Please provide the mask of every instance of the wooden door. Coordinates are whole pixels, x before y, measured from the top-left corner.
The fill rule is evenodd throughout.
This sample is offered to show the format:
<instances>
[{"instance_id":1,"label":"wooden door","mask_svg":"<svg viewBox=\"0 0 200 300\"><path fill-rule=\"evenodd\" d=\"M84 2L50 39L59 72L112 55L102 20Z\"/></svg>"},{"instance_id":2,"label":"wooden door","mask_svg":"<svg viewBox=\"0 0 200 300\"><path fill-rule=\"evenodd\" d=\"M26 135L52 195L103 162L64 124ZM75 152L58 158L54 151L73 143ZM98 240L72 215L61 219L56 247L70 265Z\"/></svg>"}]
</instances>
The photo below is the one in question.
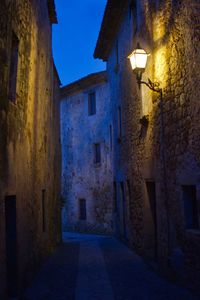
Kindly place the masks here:
<instances>
[{"instance_id":1,"label":"wooden door","mask_svg":"<svg viewBox=\"0 0 200 300\"><path fill-rule=\"evenodd\" d=\"M16 297L17 295L17 234L16 213L16 196L7 196L5 199L5 219L6 241L6 255L7 277L7 292L9 297Z\"/></svg>"}]
</instances>

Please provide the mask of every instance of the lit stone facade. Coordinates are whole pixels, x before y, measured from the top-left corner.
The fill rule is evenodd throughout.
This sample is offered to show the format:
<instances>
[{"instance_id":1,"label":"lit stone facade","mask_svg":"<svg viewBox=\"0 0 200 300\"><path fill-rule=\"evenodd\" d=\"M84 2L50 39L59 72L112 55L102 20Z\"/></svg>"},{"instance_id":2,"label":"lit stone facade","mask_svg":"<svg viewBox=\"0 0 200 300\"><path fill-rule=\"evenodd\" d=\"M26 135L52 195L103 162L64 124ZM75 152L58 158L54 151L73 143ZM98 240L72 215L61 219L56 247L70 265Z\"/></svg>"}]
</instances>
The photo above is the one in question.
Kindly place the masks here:
<instances>
[{"instance_id":1,"label":"lit stone facade","mask_svg":"<svg viewBox=\"0 0 200 300\"><path fill-rule=\"evenodd\" d=\"M198 88L200 81L199 65L200 61L199 45L200 37L199 17L200 5L198 0L168 1L140 1L124 1L120 3L113 1L108 2L94 56L107 61L108 80L110 85L114 130L114 180L116 184L117 205L116 216L116 231L120 236L129 240L129 244L135 248L140 253L163 264L169 263L171 267L183 276L192 277L196 282L200 275L200 186L199 182L200 170L199 112L200 108L200 92ZM150 54L143 79L159 82L163 90L163 102L160 98L158 93L152 92L145 86L138 87L127 56L136 48L137 42ZM122 124L121 135L119 140L119 107L121 111ZM149 123L145 124L140 119L146 115Z\"/></svg>"},{"instance_id":2,"label":"lit stone facade","mask_svg":"<svg viewBox=\"0 0 200 300\"><path fill-rule=\"evenodd\" d=\"M0 247L0 299L7 299L6 295L14 296L21 293L24 287L28 284L44 257L53 251L60 240L60 152L59 129L59 79L53 63L51 45L52 23L56 21L54 1L26 0L19 0L13 1L1 0L0 9L0 134L0 234L1 238Z\"/></svg>"},{"instance_id":3,"label":"lit stone facade","mask_svg":"<svg viewBox=\"0 0 200 300\"><path fill-rule=\"evenodd\" d=\"M106 72L100 72L88 76L61 89L61 120L62 154L62 196L65 203L63 209L63 229L68 228L81 231L98 232L112 232L112 166L111 162L112 154L112 146L110 142L110 136L112 128L110 127L111 123L109 87L108 86ZM100 155L97 162L95 158L95 145L99 145L99 151ZM90 111L90 94L94 100L93 115Z\"/></svg>"}]
</instances>

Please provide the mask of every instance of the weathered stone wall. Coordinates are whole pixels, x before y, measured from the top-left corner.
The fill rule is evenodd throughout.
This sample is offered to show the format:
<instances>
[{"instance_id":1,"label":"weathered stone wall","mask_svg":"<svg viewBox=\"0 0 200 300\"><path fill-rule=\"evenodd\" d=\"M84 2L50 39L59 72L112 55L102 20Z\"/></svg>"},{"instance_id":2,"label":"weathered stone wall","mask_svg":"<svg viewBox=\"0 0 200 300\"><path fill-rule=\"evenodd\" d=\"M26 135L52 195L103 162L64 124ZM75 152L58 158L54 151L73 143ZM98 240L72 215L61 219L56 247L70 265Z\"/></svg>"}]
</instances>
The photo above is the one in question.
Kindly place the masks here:
<instances>
[{"instance_id":1,"label":"weathered stone wall","mask_svg":"<svg viewBox=\"0 0 200 300\"><path fill-rule=\"evenodd\" d=\"M77 230L96 232L112 232L112 166L111 162L112 150L110 146L110 133L109 129L111 116L109 105L110 101L108 84L104 82L97 85L92 85L80 91L79 90L63 99L61 103L61 126L62 148L62 195L66 201L63 211L63 226L64 230L68 226ZM88 94L91 90L96 93L96 114L92 115L88 115ZM86 199L86 205L87 217L85 221L79 221L79 199ZM94 143L100 143L101 147L101 163L94 164Z\"/></svg>"},{"instance_id":2,"label":"weathered stone wall","mask_svg":"<svg viewBox=\"0 0 200 300\"><path fill-rule=\"evenodd\" d=\"M199 183L200 165L199 154L200 144L198 139L200 122L199 123L200 96L198 88L200 77L198 68L200 60L200 55L198 50L200 37L199 16L200 7L198 1L167 1L137 1L137 11L138 17L137 30L133 32L133 25L137 21L132 18L128 7L109 56L107 66L110 85L113 112L115 144L114 160L115 170L114 174L117 185L118 216L116 224L116 230L128 238L130 242L139 252L151 257L156 256L158 260L162 262L173 261L177 248L182 253L183 261L194 277L199 278L200 264L200 230L186 230L185 221L182 185L196 185L199 220ZM157 93L152 92L145 86L138 88L127 57L136 47L138 41L145 50L151 53L143 79L157 81L163 89L163 103ZM156 232L153 232L153 218L150 206L146 182L155 182L156 192ZM132 191L125 193L126 200L124 206L120 192L120 181L125 183L128 179ZM118 139L117 118L118 106L122 106L122 136L121 143ZM145 115L149 115L149 122L147 128L140 123L140 118ZM123 224L123 218L126 218L126 234L124 234ZM116 44L118 44L118 65L116 69L117 57ZM152 245L152 238L156 239L156 244Z\"/></svg>"},{"instance_id":3,"label":"weathered stone wall","mask_svg":"<svg viewBox=\"0 0 200 300\"><path fill-rule=\"evenodd\" d=\"M6 282L6 261L5 228L5 196L16 195L17 211L17 235L18 285L20 290L28 283L43 258L52 251L60 240L60 213L59 200L60 188L59 184L60 172L59 112L59 104L58 100L59 86L54 74L51 45L51 25L48 14L47 1L32 1L24 0L10 1L2 0L0 15L0 145L0 233L1 237L0 250L0 298L5 300ZM19 40L19 51L17 77L17 94L15 103L9 101L8 96L9 73L11 58L11 49L12 29ZM45 190L45 204L46 232L42 231L42 190Z\"/></svg>"}]
</instances>

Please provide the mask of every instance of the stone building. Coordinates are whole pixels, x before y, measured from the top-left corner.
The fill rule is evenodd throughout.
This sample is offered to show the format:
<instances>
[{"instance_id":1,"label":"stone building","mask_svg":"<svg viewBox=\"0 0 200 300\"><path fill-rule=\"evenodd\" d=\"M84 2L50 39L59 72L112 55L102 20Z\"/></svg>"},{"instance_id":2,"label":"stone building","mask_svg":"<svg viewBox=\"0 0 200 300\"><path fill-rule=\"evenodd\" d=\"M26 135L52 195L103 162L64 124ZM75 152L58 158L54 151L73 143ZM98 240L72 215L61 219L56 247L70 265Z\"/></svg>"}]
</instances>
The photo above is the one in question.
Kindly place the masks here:
<instances>
[{"instance_id":1,"label":"stone building","mask_svg":"<svg viewBox=\"0 0 200 300\"><path fill-rule=\"evenodd\" d=\"M51 253L60 240L60 206L59 202L60 188L60 152L59 129L59 79L52 58L52 23L56 23L56 17L54 1L28 0L1 0L0 7L0 132L0 234L1 238L0 247L0 299L5 299L19 295L30 280L44 257Z\"/></svg>"},{"instance_id":2,"label":"stone building","mask_svg":"<svg viewBox=\"0 0 200 300\"><path fill-rule=\"evenodd\" d=\"M101 72L88 75L88 76L66 86L61 89L61 126L62 160L62 194L65 204L63 208L63 228L69 227L75 230L95 232L112 232L112 166L111 162L112 152L112 126L110 122L111 115L110 112L110 98L106 72Z\"/></svg>"},{"instance_id":3,"label":"stone building","mask_svg":"<svg viewBox=\"0 0 200 300\"><path fill-rule=\"evenodd\" d=\"M199 16L200 4L198 0L185 0L179 1L167 0L147 1L149 0L121 1L108 0L94 55L95 58L100 58L107 62L108 79L110 88L113 117L114 181L116 209L116 232L140 253L150 259L156 260L163 265L168 265L179 273L198 281L200 274L200 146L199 136L200 124L199 118L200 104L200 92L198 88L200 81L199 65L200 61L199 45L200 37L200 20ZM143 80L147 81L149 77L153 82L158 82L163 92L162 99L158 93L153 92L144 85L139 88L127 57L136 48L138 42L150 54L146 69L143 75Z\"/></svg>"}]
</instances>

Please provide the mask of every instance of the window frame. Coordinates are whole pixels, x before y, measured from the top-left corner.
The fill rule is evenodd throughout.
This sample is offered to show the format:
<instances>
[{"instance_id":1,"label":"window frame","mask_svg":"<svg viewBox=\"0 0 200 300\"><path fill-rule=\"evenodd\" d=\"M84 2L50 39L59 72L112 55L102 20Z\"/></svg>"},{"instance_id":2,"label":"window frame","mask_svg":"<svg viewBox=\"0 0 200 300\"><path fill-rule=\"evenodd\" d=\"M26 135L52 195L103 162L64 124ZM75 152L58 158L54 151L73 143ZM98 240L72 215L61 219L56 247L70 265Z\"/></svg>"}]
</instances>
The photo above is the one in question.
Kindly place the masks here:
<instances>
[{"instance_id":1,"label":"window frame","mask_svg":"<svg viewBox=\"0 0 200 300\"><path fill-rule=\"evenodd\" d=\"M194 184L184 184L181 186L182 190L182 196L183 212L185 225L185 229L188 230L200 230L199 209L197 194L197 186ZM192 215L190 215L190 218L192 218L192 226L189 225L189 224L191 220L188 219L188 213L189 211L188 206L189 204L192 212ZM194 195L190 197L190 194L191 196L194 191ZM194 189L193 191L191 190Z\"/></svg>"},{"instance_id":2,"label":"window frame","mask_svg":"<svg viewBox=\"0 0 200 300\"><path fill-rule=\"evenodd\" d=\"M131 22L132 30L132 36L134 40L136 34L138 30L138 14L137 1L133 0L132 0L129 6L129 18Z\"/></svg>"},{"instance_id":3,"label":"window frame","mask_svg":"<svg viewBox=\"0 0 200 300\"><path fill-rule=\"evenodd\" d=\"M110 145L110 151L112 151L113 147L113 127L111 123L109 126L109 131Z\"/></svg>"},{"instance_id":4,"label":"window frame","mask_svg":"<svg viewBox=\"0 0 200 300\"><path fill-rule=\"evenodd\" d=\"M121 106L118 106L117 114L117 118L118 132L118 141L121 142L122 136L122 111Z\"/></svg>"},{"instance_id":5,"label":"window frame","mask_svg":"<svg viewBox=\"0 0 200 300\"><path fill-rule=\"evenodd\" d=\"M87 219L87 210L86 199L84 198L79 198L79 202L78 200L79 206L79 220L82 221L86 221Z\"/></svg>"},{"instance_id":6,"label":"window frame","mask_svg":"<svg viewBox=\"0 0 200 300\"><path fill-rule=\"evenodd\" d=\"M10 53L10 63L9 72L8 91L8 99L13 103L17 102L16 101L17 95L17 80L18 74L19 56L19 44L20 42L18 37L14 30L12 30L11 46Z\"/></svg>"},{"instance_id":7,"label":"window frame","mask_svg":"<svg viewBox=\"0 0 200 300\"><path fill-rule=\"evenodd\" d=\"M94 143L93 148L94 146L94 164L99 165L97 164L101 164L101 143Z\"/></svg>"},{"instance_id":8,"label":"window frame","mask_svg":"<svg viewBox=\"0 0 200 300\"><path fill-rule=\"evenodd\" d=\"M46 189L42 189L42 232L45 233L47 229L47 225L46 210L46 206L47 208L46 201Z\"/></svg>"},{"instance_id":9,"label":"window frame","mask_svg":"<svg viewBox=\"0 0 200 300\"><path fill-rule=\"evenodd\" d=\"M89 116L96 115L96 92L94 91L90 91L88 94L88 114Z\"/></svg>"}]
</instances>

